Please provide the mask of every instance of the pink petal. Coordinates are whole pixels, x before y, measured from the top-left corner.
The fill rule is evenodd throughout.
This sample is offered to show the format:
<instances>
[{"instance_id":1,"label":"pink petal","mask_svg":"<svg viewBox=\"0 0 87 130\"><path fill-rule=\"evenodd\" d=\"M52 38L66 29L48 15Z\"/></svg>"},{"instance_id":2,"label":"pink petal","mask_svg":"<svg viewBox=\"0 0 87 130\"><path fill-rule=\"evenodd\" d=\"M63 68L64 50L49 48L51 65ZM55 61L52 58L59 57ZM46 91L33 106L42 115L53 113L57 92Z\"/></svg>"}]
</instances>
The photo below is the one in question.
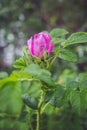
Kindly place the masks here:
<instances>
[{"instance_id":1,"label":"pink petal","mask_svg":"<svg viewBox=\"0 0 87 130\"><path fill-rule=\"evenodd\" d=\"M46 47L46 44L44 39L42 35L38 35L38 38L37 38L33 40L34 42L34 53L36 56L40 56L44 54L44 51Z\"/></svg>"},{"instance_id":2,"label":"pink petal","mask_svg":"<svg viewBox=\"0 0 87 130\"><path fill-rule=\"evenodd\" d=\"M33 42L32 38L32 36L27 42L30 53L32 54L32 40Z\"/></svg>"},{"instance_id":3,"label":"pink petal","mask_svg":"<svg viewBox=\"0 0 87 130\"><path fill-rule=\"evenodd\" d=\"M48 53L51 53L54 49L54 41L52 39L51 42L49 46Z\"/></svg>"}]
</instances>

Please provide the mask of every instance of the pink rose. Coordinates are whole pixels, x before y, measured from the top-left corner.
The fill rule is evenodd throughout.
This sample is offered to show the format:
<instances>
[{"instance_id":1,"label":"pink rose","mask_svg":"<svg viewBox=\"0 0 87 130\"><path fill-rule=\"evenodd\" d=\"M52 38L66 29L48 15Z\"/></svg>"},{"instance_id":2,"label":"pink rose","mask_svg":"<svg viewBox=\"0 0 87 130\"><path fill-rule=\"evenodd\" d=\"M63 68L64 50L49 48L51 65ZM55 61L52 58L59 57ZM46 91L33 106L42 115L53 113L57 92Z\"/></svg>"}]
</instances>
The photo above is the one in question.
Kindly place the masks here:
<instances>
[{"instance_id":1,"label":"pink rose","mask_svg":"<svg viewBox=\"0 0 87 130\"><path fill-rule=\"evenodd\" d=\"M27 42L29 50L31 54L32 55L37 57L44 58L45 53L46 51L49 55L54 49L54 42L52 38L48 33L42 32L41 33L35 34L33 39L32 36Z\"/></svg>"}]
</instances>

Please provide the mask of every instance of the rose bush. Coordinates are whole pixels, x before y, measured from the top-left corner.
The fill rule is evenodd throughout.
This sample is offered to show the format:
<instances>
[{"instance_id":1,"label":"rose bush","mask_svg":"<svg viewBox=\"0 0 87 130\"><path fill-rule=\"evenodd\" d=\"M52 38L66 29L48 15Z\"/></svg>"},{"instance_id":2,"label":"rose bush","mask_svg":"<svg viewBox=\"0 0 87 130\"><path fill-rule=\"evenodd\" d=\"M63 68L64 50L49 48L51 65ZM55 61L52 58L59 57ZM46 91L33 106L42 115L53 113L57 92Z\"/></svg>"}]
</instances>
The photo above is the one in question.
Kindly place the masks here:
<instances>
[{"instance_id":1,"label":"rose bush","mask_svg":"<svg viewBox=\"0 0 87 130\"><path fill-rule=\"evenodd\" d=\"M87 32L78 32L74 33L67 37L68 32L64 29L56 28L51 31L50 34L43 32L36 34L28 40L27 45L24 46L23 54L20 58L15 61L14 66L16 69L12 71L10 76L4 72L0 73L0 130L15 130L13 129L19 130L41 130L42 128L48 130L58 129L59 130L63 130L67 128L67 124L69 124L68 130L84 130L85 126L84 123L87 117L83 116L87 114L87 72L81 73L75 72L76 68L73 67L70 71L70 68L71 62L79 63L78 61L77 54L72 51L73 50L72 45L75 44L87 43ZM63 66L63 72L61 72L63 64L62 66L61 62L66 64L66 61L62 62L57 59L65 60L70 63L65 70ZM45 121L47 125L47 128L43 128ZM49 123L50 118L54 123ZM46 119L42 117L46 114ZM10 120L12 122L7 125ZM55 42L55 48L53 47ZM52 53L53 51L53 55L49 55ZM50 127L48 127L48 124L50 124ZM55 120L55 116L56 118L58 120ZM19 125L21 126L19 129ZM71 48L68 47L71 46ZM57 70L57 72L54 71Z\"/></svg>"},{"instance_id":2,"label":"rose bush","mask_svg":"<svg viewBox=\"0 0 87 130\"><path fill-rule=\"evenodd\" d=\"M29 50L31 54L32 55L40 58L44 58L45 53L50 54L54 49L54 42L52 38L49 34L45 32L40 32L42 33L35 34L33 39L32 36L27 42Z\"/></svg>"}]
</instances>

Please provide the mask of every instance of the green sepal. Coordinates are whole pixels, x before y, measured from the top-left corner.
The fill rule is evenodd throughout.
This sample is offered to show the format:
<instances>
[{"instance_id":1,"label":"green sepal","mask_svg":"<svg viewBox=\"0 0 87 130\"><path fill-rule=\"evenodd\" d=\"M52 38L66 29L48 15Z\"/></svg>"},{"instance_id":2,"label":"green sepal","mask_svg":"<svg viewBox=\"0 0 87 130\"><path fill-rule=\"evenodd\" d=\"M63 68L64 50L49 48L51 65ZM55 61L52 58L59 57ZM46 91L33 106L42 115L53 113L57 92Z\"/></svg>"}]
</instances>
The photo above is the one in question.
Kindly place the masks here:
<instances>
[{"instance_id":1,"label":"green sepal","mask_svg":"<svg viewBox=\"0 0 87 130\"><path fill-rule=\"evenodd\" d=\"M21 68L21 69L25 67L26 67L26 63L24 57L23 56L21 57L14 62L13 67L17 68Z\"/></svg>"}]
</instances>

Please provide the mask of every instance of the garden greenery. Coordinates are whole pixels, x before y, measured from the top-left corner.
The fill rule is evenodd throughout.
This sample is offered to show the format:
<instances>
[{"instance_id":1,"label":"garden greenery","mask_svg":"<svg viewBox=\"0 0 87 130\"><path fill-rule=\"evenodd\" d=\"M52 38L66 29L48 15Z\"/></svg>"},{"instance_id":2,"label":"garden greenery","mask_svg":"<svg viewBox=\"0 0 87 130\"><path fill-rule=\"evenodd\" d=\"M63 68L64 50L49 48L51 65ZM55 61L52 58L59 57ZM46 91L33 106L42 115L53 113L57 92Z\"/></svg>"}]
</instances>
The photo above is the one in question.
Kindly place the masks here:
<instances>
[{"instance_id":1,"label":"garden greenery","mask_svg":"<svg viewBox=\"0 0 87 130\"><path fill-rule=\"evenodd\" d=\"M87 43L87 32L80 32L72 33L70 36L69 33L65 29L59 28L57 28L52 30L49 34L46 32L42 32L37 34L32 38L28 40L28 45L26 44L23 49L24 49L24 52L22 56L14 62L14 66L15 68L10 75L10 76L5 72L0 72L0 121L0 129L5 130L9 130L14 128L20 130L32 130L36 129L37 130L42 130L41 126L44 119L43 119L45 114L49 116L53 114L59 116L58 122L54 121L58 123L56 129L63 130L63 129L72 130L82 130L83 128L85 116L87 112L87 72L83 73L79 73L71 71L66 68L59 76L57 80L53 78L53 72L52 70L57 59L65 60L69 62L73 62L77 63L78 59L77 55L71 49L71 47L75 44L82 43ZM54 129L51 125L51 128L45 128L50 130ZM10 120L11 124L8 123ZM5 124L9 124L10 125L5 125ZM55 120L54 117L53 120ZM16 121L13 120L16 119Z\"/></svg>"}]
</instances>

